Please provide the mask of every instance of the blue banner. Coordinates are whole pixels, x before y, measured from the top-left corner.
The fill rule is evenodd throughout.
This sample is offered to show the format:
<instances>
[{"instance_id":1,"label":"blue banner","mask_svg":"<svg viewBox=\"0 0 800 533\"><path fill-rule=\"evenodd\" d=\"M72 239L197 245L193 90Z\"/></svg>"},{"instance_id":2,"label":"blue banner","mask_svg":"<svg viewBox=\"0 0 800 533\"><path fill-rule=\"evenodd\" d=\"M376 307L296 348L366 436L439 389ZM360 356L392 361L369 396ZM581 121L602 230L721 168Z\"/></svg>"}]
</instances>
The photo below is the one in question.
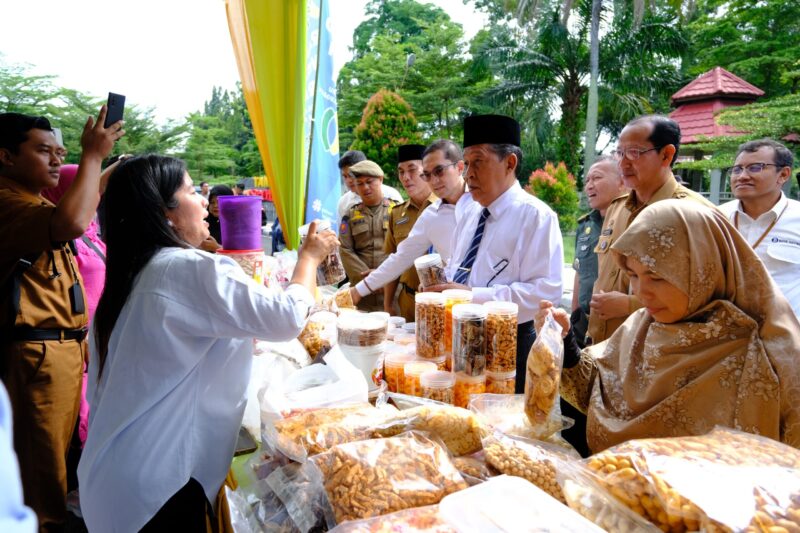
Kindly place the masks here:
<instances>
[{"instance_id":1,"label":"blue banner","mask_svg":"<svg viewBox=\"0 0 800 533\"><path fill-rule=\"evenodd\" d=\"M309 42L307 68L307 106L306 115L312 119L308 122L309 142L309 150L305 221L309 222L315 219L328 219L332 228L338 228L337 204L341 194L341 181L338 167L339 149L336 91L336 81L333 76L333 62L331 52L331 28L332 22L329 16L329 0L309 0L308 5Z\"/></svg>"}]
</instances>

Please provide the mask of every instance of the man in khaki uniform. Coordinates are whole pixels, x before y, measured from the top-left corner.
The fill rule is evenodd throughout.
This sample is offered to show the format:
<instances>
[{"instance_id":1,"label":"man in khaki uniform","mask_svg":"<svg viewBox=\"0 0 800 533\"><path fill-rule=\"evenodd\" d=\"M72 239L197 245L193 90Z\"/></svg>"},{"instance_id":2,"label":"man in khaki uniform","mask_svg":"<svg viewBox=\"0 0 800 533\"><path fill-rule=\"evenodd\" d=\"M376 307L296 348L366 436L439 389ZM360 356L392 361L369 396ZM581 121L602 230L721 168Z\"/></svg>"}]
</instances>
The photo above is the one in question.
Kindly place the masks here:
<instances>
[{"instance_id":1,"label":"man in khaki uniform","mask_svg":"<svg viewBox=\"0 0 800 533\"><path fill-rule=\"evenodd\" d=\"M384 173L377 164L369 160L364 160L350 167L350 172L354 178L356 190L362 201L349 208L340 225L341 256L344 267L351 284L354 285L367 275L368 271L378 267L386 256L383 248L389 226L389 209L395 205L391 200L384 198L381 187L383 181ZM368 295L359 302L358 308L365 311L383 311L383 293Z\"/></svg>"},{"instance_id":2,"label":"man in khaki uniform","mask_svg":"<svg viewBox=\"0 0 800 533\"><path fill-rule=\"evenodd\" d=\"M430 186L422 178L422 156L426 147L422 145L413 144L400 146L398 150L398 176L410 199L391 208L389 228L384 245L384 251L387 255L398 252L398 245L407 238L422 211L436 200L436 196L432 194ZM384 286L384 311L395 314L394 298L399 282L400 292L397 297L400 314L409 322L415 322L415 294L420 282L415 267L412 265L397 279Z\"/></svg>"},{"instance_id":3,"label":"man in khaki uniform","mask_svg":"<svg viewBox=\"0 0 800 533\"><path fill-rule=\"evenodd\" d=\"M598 277L595 283L590 308L588 335L592 343L598 343L610 337L632 312L641 307L639 300L629 292L629 277L617 264L610 252L611 246L628 227L643 209L657 201L673 198L695 201L711 207L715 207L702 196L678 183L672 172L672 166L677 158L681 135L679 125L668 117L657 115L649 115L635 119L627 124L621 133L615 154L622 172L624 185L631 189L630 193L613 201L606 212L602 231L595 251L598 256Z\"/></svg>"},{"instance_id":4,"label":"man in khaki uniform","mask_svg":"<svg viewBox=\"0 0 800 533\"><path fill-rule=\"evenodd\" d=\"M12 113L0 114L0 276L0 376L8 390L14 417L14 443L19 461L25 501L37 514L41 531L60 530L66 519L66 455L78 414L83 369L86 353L87 316L82 283L70 241L81 236L91 221L98 204L101 161L111 152L115 141L124 134L121 121L104 129L105 106L95 122L87 121L81 140L83 151L76 179L56 206L43 198L41 192L58 184L61 161L58 144L47 119Z\"/></svg>"}]
</instances>

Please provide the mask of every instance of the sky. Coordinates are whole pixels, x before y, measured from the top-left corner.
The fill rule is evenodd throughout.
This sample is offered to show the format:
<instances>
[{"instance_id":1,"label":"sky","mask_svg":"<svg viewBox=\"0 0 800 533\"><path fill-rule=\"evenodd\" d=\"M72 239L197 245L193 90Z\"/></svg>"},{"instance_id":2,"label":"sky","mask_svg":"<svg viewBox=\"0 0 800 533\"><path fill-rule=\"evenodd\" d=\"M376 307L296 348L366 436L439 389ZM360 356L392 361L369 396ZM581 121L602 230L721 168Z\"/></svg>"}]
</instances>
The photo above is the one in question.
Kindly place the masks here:
<instances>
[{"instance_id":1,"label":"sky","mask_svg":"<svg viewBox=\"0 0 800 533\"><path fill-rule=\"evenodd\" d=\"M56 76L56 84L103 98L109 91L127 95L127 104L155 108L156 120L162 123L169 119L180 120L189 113L201 110L213 87L233 88L239 78L228 30L224 0L0 0L3 10L4 27L0 35L0 50L6 63L31 65L30 73ZM364 10L367 0L332 0L334 67L336 73L350 58L353 31L365 17ZM455 22L463 24L467 40L486 24L486 17L460 0L421 0L444 8Z\"/></svg>"}]
</instances>

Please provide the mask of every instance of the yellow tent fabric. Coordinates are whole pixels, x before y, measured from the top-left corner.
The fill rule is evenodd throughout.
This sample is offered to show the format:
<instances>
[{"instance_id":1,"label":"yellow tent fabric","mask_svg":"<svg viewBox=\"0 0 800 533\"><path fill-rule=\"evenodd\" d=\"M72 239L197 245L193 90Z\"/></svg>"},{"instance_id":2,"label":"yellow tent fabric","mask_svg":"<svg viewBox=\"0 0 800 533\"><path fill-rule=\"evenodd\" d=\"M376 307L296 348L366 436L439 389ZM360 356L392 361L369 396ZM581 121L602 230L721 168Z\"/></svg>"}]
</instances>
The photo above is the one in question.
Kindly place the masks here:
<instances>
[{"instance_id":1,"label":"yellow tent fabric","mask_svg":"<svg viewBox=\"0 0 800 533\"><path fill-rule=\"evenodd\" d=\"M303 223L306 182L306 163L304 155L304 133L303 120L306 73L306 0L226 0L228 23L244 94L265 171L288 246L296 250L299 243L298 227Z\"/></svg>"}]
</instances>

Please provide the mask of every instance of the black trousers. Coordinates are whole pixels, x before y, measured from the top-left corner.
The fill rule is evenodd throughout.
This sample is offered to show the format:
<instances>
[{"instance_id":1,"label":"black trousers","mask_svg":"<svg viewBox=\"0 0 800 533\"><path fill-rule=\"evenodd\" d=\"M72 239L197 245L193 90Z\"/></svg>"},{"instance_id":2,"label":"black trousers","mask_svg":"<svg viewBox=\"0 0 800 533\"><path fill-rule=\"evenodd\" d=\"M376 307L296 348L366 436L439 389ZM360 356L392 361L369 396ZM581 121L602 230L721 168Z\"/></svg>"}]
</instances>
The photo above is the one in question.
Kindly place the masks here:
<instances>
[{"instance_id":1,"label":"black trousers","mask_svg":"<svg viewBox=\"0 0 800 533\"><path fill-rule=\"evenodd\" d=\"M533 321L518 324L517 333L516 373L515 388L515 393L519 394L524 393L527 357L536 337Z\"/></svg>"},{"instance_id":2,"label":"black trousers","mask_svg":"<svg viewBox=\"0 0 800 533\"><path fill-rule=\"evenodd\" d=\"M207 500L202 485L192 477L187 484L172 496L149 522L142 528L141 532L153 533L168 532L207 533L206 518L210 510L210 505Z\"/></svg>"}]
</instances>

